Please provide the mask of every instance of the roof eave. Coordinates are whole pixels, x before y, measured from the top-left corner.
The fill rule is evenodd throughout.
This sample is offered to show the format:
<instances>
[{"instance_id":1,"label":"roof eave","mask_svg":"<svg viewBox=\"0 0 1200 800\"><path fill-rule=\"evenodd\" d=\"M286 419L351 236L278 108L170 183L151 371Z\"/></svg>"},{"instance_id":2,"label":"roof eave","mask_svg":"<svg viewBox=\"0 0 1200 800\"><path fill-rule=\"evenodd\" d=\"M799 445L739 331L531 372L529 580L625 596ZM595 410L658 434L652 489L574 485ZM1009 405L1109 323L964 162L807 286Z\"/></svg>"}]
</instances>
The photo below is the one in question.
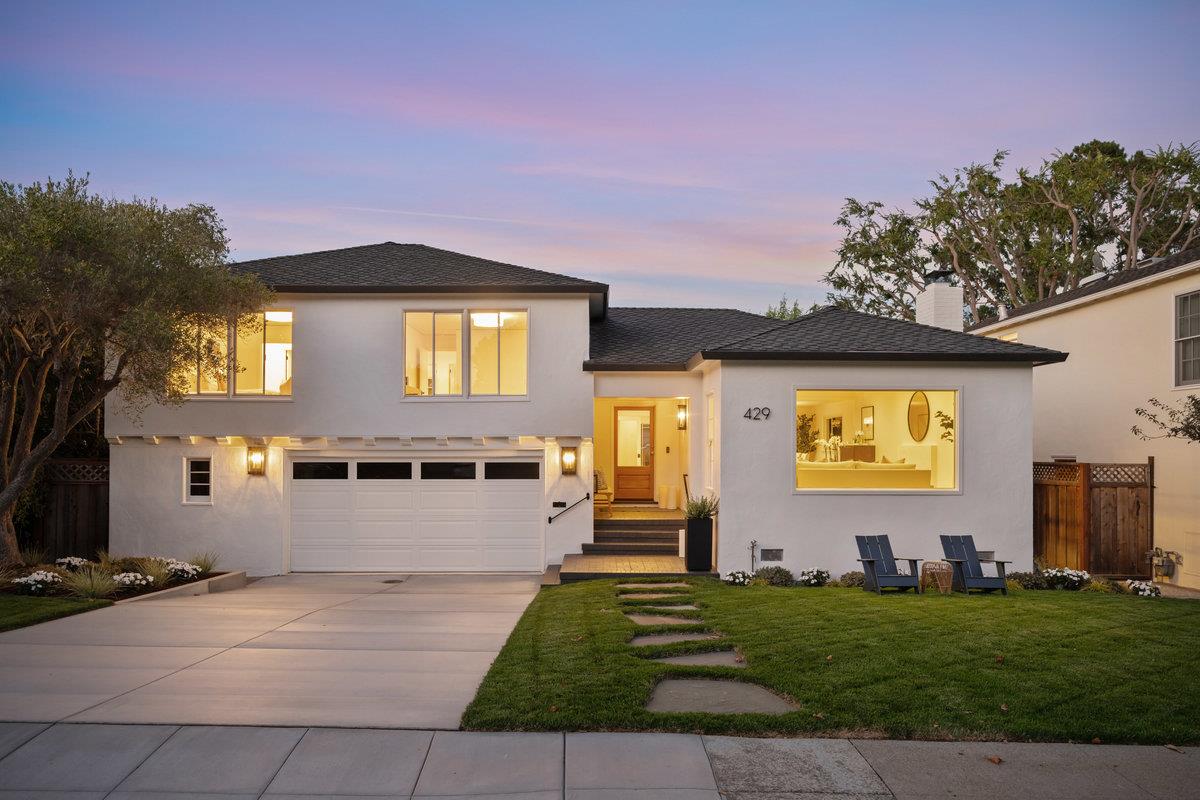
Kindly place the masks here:
<instances>
[{"instance_id":1,"label":"roof eave","mask_svg":"<svg viewBox=\"0 0 1200 800\"><path fill-rule=\"evenodd\" d=\"M271 289L279 293L325 293L338 294L361 293L418 294L443 294L448 293L471 294L583 294L607 296L608 287L604 285L582 286L510 285L435 285L431 286L393 285L354 285L268 284Z\"/></svg>"},{"instance_id":2,"label":"roof eave","mask_svg":"<svg viewBox=\"0 0 1200 800\"><path fill-rule=\"evenodd\" d=\"M819 351L761 351L709 350L698 353L699 359L742 361L916 361L957 362L1018 363L1028 363L1034 365L1063 362L1069 357L1067 353L1048 350L1042 353L922 353L900 352L841 352Z\"/></svg>"},{"instance_id":3,"label":"roof eave","mask_svg":"<svg viewBox=\"0 0 1200 800\"><path fill-rule=\"evenodd\" d=\"M688 371L687 364L676 362L597 362L590 359L583 362L583 370L589 372L667 372Z\"/></svg>"}]
</instances>

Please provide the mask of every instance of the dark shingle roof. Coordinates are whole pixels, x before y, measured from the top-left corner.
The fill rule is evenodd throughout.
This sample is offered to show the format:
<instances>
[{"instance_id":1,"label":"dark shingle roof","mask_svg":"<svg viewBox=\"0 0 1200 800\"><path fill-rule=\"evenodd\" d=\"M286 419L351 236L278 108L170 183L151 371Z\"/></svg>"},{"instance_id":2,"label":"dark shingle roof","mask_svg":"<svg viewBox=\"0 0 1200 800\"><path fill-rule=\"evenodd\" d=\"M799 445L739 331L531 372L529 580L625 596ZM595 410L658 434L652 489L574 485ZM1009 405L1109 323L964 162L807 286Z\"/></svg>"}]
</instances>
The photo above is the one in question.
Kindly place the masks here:
<instances>
[{"instance_id":1,"label":"dark shingle roof","mask_svg":"<svg viewBox=\"0 0 1200 800\"><path fill-rule=\"evenodd\" d=\"M607 295L608 288L606 284L462 254L425 245L385 243L238 262L230 265L234 271L253 273L277 291L286 292L502 292L580 292Z\"/></svg>"},{"instance_id":2,"label":"dark shingle roof","mask_svg":"<svg viewBox=\"0 0 1200 800\"><path fill-rule=\"evenodd\" d=\"M958 332L908 321L878 317L859 312L827 307L757 334L701 349L699 356L708 359L753 360L877 360L1021 362L1042 363L1064 361L1067 355L1058 351Z\"/></svg>"},{"instance_id":3,"label":"dark shingle roof","mask_svg":"<svg viewBox=\"0 0 1200 800\"><path fill-rule=\"evenodd\" d=\"M606 318L591 324L590 357L583 367L595 371L658 370L685 370L688 360L703 348L763 331L779 325L781 321L734 309L690 308L609 308Z\"/></svg>"},{"instance_id":4,"label":"dark shingle roof","mask_svg":"<svg viewBox=\"0 0 1200 800\"><path fill-rule=\"evenodd\" d=\"M1136 268L1121 271L1078 287L1020 307L1009 311L1004 321L997 317L990 318L973 325L969 329L974 330L988 326L1110 290L1194 262L1200 262L1200 247L1194 247Z\"/></svg>"}]
</instances>

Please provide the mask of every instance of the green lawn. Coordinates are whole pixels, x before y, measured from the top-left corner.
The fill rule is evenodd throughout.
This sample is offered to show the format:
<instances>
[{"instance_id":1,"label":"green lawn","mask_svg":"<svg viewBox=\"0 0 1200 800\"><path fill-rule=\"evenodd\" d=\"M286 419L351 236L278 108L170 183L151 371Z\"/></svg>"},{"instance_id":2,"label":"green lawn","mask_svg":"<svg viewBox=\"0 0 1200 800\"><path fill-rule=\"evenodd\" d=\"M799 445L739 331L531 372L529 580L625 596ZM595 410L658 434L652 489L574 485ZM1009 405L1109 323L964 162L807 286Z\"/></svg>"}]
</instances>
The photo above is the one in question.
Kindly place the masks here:
<instances>
[{"instance_id":1,"label":"green lawn","mask_svg":"<svg viewBox=\"0 0 1200 800\"><path fill-rule=\"evenodd\" d=\"M0 631L5 631L87 611L110 605L110 600L88 600L58 597L37 597L8 594L0 594Z\"/></svg>"},{"instance_id":2,"label":"green lawn","mask_svg":"<svg viewBox=\"0 0 1200 800\"><path fill-rule=\"evenodd\" d=\"M878 736L938 739L1014 739L1193 744L1200 742L1200 601L1031 590L1004 596L874 595L859 590L824 588L727 587L715 580L693 580L695 601L706 623L690 628L720 630L748 658L748 668L664 666L637 657L626 644L636 627L622 615L614 580L586 582L544 589L529 607L488 674L462 721L468 729L549 730L649 730ZM756 715L655 714L642 709L656 682L664 677L739 677L792 697L802 709L780 717ZM721 648L711 641L661 647L649 655L671 655Z\"/></svg>"}]
</instances>

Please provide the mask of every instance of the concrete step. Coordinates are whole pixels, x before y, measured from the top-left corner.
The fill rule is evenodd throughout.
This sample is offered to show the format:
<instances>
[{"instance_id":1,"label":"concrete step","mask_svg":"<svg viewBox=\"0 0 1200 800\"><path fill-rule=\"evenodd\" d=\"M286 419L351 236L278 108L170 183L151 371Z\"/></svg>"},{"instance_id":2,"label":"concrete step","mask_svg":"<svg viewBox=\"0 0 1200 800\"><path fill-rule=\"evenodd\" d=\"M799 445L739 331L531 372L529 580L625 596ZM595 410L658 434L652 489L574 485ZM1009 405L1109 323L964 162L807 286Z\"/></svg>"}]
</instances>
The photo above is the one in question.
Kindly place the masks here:
<instances>
[{"instance_id":1,"label":"concrete step","mask_svg":"<svg viewBox=\"0 0 1200 800\"><path fill-rule=\"evenodd\" d=\"M640 531L595 531L592 539L597 542L605 541L610 542L616 541L631 542L647 542L670 543L678 541L678 532Z\"/></svg>"},{"instance_id":2,"label":"concrete step","mask_svg":"<svg viewBox=\"0 0 1200 800\"><path fill-rule=\"evenodd\" d=\"M631 519L609 518L595 518L594 523L594 530L671 530L676 531L687 526L684 519Z\"/></svg>"},{"instance_id":3,"label":"concrete step","mask_svg":"<svg viewBox=\"0 0 1200 800\"><path fill-rule=\"evenodd\" d=\"M595 543L582 543L582 553L587 554L624 555L638 555L655 554L678 555L678 544L674 542L659 543L655 542L595 542Z\"/></svg>"}]
</instances>

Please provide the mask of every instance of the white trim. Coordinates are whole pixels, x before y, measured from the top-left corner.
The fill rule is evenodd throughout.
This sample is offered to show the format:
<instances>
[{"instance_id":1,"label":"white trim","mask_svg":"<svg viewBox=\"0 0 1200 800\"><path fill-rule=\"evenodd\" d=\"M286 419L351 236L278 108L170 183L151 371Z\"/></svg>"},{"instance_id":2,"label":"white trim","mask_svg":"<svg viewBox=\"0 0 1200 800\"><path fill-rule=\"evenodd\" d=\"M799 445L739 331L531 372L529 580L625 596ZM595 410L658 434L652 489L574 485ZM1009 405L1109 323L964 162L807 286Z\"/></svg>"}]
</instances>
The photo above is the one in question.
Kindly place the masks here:
<instances>
[{"instance_id":1,"label":"white trim","mask_svg":"<svg viewBox=\"0 0 1200 800\"><path fill-rule=\"evenodd\" d=\"M1200 344L1200 336L1179 337L1178 330L1179 320L1178 316L1179 308L1179 299L1186 296L1195 294L1200 300L1200 286L1195 288L1187 289L1172 296L1170 319L1171 323L1170 352L1172 361L1171 368L1171 382L1173 391L1189 391L1194 392L1200 390L1200 379L1190 383L1180 383L1180 361L1178 352L1181 341L1195 339Z\"/></svg>"},{"instance_id":2,"label":"white trim","mask_svg":"<svg viewBox=\"0 0 1200 800\"><path fill-rule=\"evenodd\" d=\"M870 384L850 387L829 386L823 383L793 385L789 402L794 417L797 391L832 391L855 392L888 391L913 393L917 391L953 391L955 395L955 474L955 489L932 488L928 489L880 489L861 488L839 489L822 488L816 489L801 489L796 486L795 465L794 422L793 427L793 443L789 449L791 460L791 474L790 481L793 495L813 496L817 495L840 496L857 495L888 496L911 495L920 496L943 495L962 495L964 491L964 480L962 450L962 421L963 385L928 385L917 388Z\"/></svg>"},{"instance_id":3,"label":"white trim","mask_svg":"<svg viewBox=\"0 0 1200 800\"><path fill-rule=\"evenodd\" d=\"M1168 270L1082 297L1018 316L999 320L987 325L967 331L975 335L986 335L996 331L1016 327L1026 322L1052 315L1134 291L1162 282L1185 276L1194 271L1200 271L1200 259Z\"/></svg>"},{"instance_id":4,"label":"white trim","mask_svg":"<svg viewBox=\"0 0 1200 800\"><path fill-rule=\"evenodd\" d=\"M213 453L209 451L202 454L185 455L181 456L182 472L181 505L188 506L212 506L213 502L215 467ZM207 497L191 495L190 464L195 461L207 461L209 466L209 493Z\"/></svg>"},{"instance_id":5,"label":"white trim","mask_svg":"<svg viewBox=\"0 0 1200 800\"><path fill-rule=\"evenodd\" d=\"M456 394L428 395L402 393L400 399L404 402L472 403L483 402L526 402L530 400L534 372L532 368L533 314L529 307L498 307L494 306L474 307L465 306L442 308L404 308L401 312L401 336L400 345L402 378L407 379L407 326L405 318L410 313L448 314L458 312L461 316L460 341L462 360L461 392ZM475 313L506 313L524 313L526 317L526 392L520 395L482 394L473 394L470 386L471 372L471 361L470 314ZM500 365L498 352L498 371Z\"/></svg>"}]
</instances>

